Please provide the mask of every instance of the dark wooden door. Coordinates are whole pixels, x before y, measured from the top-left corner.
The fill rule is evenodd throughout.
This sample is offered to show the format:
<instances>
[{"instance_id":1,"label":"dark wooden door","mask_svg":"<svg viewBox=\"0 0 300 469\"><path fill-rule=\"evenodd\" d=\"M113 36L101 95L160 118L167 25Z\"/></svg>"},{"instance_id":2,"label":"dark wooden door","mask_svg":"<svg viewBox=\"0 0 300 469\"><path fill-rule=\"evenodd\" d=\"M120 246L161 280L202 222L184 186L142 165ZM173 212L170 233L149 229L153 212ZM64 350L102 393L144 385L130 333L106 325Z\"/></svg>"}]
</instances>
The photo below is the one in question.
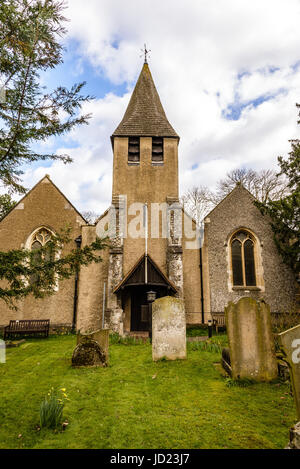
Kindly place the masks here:
<instances>
[{"instance_id":1,"label":"dark wooden door","mask_svg":"<svg viewBox=\"0 0 300 469\"><path fill-rule=\"evenodd\" d=\"M149 331L149 304L147 304L147 299L145 290L140 288L136 288L132 290L131 299L131 331Z\"/></svg>"}]
</instances>

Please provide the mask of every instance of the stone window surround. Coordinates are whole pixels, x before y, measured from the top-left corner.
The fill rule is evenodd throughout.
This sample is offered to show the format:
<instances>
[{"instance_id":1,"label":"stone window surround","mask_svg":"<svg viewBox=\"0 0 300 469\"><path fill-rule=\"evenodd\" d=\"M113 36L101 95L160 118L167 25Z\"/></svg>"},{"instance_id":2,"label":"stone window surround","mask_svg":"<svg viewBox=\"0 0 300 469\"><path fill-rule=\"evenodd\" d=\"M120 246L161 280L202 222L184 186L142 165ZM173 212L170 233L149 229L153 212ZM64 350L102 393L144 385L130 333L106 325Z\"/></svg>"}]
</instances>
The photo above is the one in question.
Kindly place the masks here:
<instances>
[{"instance_id":1,"label":"stone window surround","mask_svg":"<svg viewBox=\"0 0 300 469\"><path fill-rule=\"evenodd\" d=\"M48 226L44 225L41 225L32 232L28 237L24 245L24 249L31 250L31 247L34 241L36 235L39 231L44 230L45 230L49 232L53 235L55 234L55 231ZM55 281L54 290L55 292L59 291L59 281L57 273L55 276ZM59 251L56 256L57 260L60 256L61 251Z\"/></svg>"},{"instance_id":2,"label":"stone window surround","mask_svg":"<svg viewBox=\"0 0 300 469\"><path fill-rule=\"evenodd\" d=\"M226 248L226 254L228 270L227 272L228 276L228 292L236 292L240 291L247 292L265 292L265 285L263 275L262 248L263 245L256 234L250 229L244 226L240 226L228 235L224 245ZM237 286L233 285L233 272L232 265L231 242L238 231L243 231L248 232L251 236L254 242L254 258L255 268L256 282L256 286Z\"/></svg>"}]
</instances>

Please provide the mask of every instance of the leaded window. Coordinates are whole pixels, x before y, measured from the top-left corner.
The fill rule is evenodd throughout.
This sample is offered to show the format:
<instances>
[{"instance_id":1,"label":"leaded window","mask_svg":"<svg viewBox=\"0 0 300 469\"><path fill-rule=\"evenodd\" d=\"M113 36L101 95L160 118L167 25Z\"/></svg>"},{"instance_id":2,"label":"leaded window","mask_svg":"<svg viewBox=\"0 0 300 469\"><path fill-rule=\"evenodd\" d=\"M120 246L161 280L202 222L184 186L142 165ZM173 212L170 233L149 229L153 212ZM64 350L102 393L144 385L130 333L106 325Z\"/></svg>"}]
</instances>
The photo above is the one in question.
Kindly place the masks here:
<instances>
[{"instance_id":1,"label":"leaded window","mask_svg":"<svg viewBox=\"0 0 300 469\"><path fill-rule=\"evenodd\" d=\"M52 234L47 228L42 228L36 232L32 238L30 248L33 254L31 260L33 266L36 266L40 264L42 260L49 261L54 258L53 257L52 247L49 244L49 248L47 248L47 243L50 241ZM38 273L31 276L30 282L35 284L38 280Z\"/></svg>"},{"instance_id":2,"label":"leaded window","mask_svg":"<svg viewBox=\"0 0 300 469\"><path fill-rule=\"evenodd\" d=\"M255 243L253 237L246 231L242 230L234 234L231 240L231 250L232 266L233 282L233 286L243 286L245 287L256 286L255 261L254 251L255 247Z\"/></svg>"}]
</instances>

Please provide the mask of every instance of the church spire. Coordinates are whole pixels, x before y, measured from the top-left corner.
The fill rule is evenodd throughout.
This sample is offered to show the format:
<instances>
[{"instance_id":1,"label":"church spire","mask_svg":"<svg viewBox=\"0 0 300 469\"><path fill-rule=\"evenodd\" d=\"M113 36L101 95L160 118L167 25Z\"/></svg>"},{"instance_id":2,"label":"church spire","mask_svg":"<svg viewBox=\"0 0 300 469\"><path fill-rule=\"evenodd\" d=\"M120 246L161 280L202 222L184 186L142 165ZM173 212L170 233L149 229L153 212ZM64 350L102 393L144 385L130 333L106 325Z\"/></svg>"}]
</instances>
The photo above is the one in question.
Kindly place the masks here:
<instances>
[{"instance_id":1,"label":"church spire","mask_svg":"<svg viewBox=\"0 0 300 469\"><path fill-rule=\"evenodd\" d=\"M179 137L169 122L164 111L147 62L145 62L142 69L123 119L113 134L111 138L118 137L140 136L161 137Z\"/></svg>"}]
</instances>

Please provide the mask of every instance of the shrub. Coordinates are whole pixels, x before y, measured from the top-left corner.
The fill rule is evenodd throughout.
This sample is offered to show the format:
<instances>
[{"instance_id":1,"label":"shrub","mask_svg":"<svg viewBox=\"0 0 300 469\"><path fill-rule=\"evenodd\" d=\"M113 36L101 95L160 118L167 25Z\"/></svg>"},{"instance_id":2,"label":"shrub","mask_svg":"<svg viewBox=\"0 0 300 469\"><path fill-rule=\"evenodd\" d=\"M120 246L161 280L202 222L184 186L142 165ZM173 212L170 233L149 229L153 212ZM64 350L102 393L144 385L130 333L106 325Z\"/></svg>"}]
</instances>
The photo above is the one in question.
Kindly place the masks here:
<instances>
[{"instance_id":1,"label":"shrub","mask_svg":"<svg viewBox=\"0 0 300 469\"><path fill-rule=\"evenodd\" d=\"M195 351L197 350L210 352L217 353L221 353L222 349L222 347L221 343L210 340L206 340L208 341L193 342L189 343L188 344L189 349Z\"/></svg>"},{"instance_id":2,"label":"shrub","mask_svg":"<svg viewBox=\"0 0 300 469\"><path fill-rule=\"evenodd\" d=\"M144 339L140 338L130 337L131 336L126 337L122 337L117 333L114 333L110 334L110 343L111 345L116 344L129 345L141 345L147 343L149 343L149 339L145 338Z\"/></svg>"},{"instance_id":3,"label":"shrub","mask_svg":"<svg viewBox=\"0 0 300 469\"><path fill-rule=\"evenodd\" d=\"M188 337L207 336L208 334L208 328L205 324L204 327L198 326L187 327L186 332L186 336Z\"/></svg>"},{"instance_id":4,"label":"shrub","mask_svg":"<svg viewBox=\"0 0 300 469\"><path fill-rule=\"evenodd\" d=\"M68 398L65 389L56 390L52 387L47 396L42 402L40 406L40 427L51 428L57 428L58 425L62 423L63 413L65 402Z\"/></svg>"},{"instance_id":5,"label":"shrub","mask_svg":"<svg viewBox=\"0 0 300 469\"><path fill-rule=\"evenodd\" d=\"M298 311L299 310L291 310L290 312L274 313L271 314L272 326L273 332L276 333L284 332L286 330L296 326L300 324L300 315Z\"/></svg>"}]
</instances>

